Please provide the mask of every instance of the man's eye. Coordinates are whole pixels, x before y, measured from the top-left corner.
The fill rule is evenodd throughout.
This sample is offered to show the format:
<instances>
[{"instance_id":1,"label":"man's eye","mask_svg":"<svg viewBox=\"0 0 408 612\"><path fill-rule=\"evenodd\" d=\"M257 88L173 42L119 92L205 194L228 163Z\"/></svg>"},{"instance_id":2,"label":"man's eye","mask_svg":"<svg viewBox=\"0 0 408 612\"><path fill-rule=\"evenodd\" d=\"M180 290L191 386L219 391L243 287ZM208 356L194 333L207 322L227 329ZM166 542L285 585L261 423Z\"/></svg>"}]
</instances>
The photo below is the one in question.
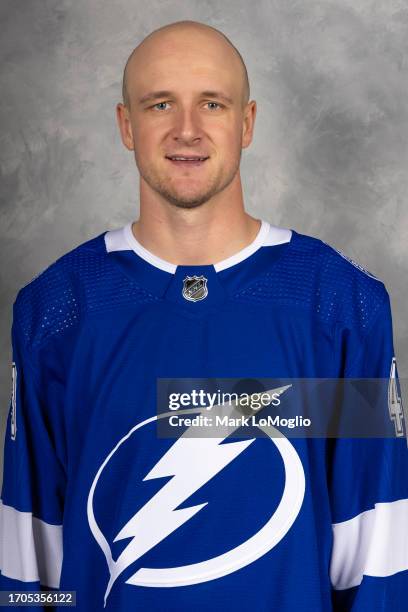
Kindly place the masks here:
<instances>
[{"instance_id":1,"label":"man's eye","mask_svg":"<svg viewBox=\"0 0 408 612\"><path fill-rule=\"evenodd\" d=\"M159 102L161 103L157 103L151 108L155 108L161 105L164 105L169 103L167 102Z\"/></svg>"},{"instance_id":2,"label":"man's eye","mask_svg":"<svg viewBox=\"0 0 408 612\"><path fill-rule=\"evenodd\" d=\"M220 103L212 102L208 102L205 104L210 104L215 105L220 108L221 108L222 105L218 104Z\"/></svg>"}]
</instances>

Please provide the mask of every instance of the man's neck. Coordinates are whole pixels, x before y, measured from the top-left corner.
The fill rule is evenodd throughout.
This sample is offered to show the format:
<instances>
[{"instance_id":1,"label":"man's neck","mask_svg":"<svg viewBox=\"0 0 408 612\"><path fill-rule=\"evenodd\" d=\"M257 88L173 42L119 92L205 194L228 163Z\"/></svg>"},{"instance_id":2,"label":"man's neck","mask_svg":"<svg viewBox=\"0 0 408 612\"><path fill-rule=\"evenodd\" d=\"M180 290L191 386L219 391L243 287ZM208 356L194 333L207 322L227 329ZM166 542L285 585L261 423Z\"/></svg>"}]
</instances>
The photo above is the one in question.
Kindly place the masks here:
<instances>
[{"instance_id":1,"label":"man's neck","mask_svg":"<svg viewBox=\"0 0 408 612\"><path fill-rule=\"evenodd\" d=\"M141 214L139 220L133 223L132 230L135 237L142 246L160 258L176 265L207 265L216 263L233 255L250 244L254 241L260 229L260 222L246 213L243 208L230 210L228 214L219 214L215 211L205 211L205 204L193 210L179 209L162 214Z\"/></svg>"}]
</instances>

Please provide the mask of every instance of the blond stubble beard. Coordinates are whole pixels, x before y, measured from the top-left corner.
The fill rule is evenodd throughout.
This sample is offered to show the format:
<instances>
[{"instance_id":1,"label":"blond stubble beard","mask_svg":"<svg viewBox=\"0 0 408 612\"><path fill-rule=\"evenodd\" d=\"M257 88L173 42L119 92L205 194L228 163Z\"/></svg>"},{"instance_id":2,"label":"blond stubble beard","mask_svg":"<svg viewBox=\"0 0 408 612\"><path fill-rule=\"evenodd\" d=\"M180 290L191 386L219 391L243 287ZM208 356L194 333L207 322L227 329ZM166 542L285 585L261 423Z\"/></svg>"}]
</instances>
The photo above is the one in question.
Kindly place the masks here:
<instances>
[{"instance_id":1,"label":"blond stubble beard","mask_svg":"<svg viewBox=\"0 0 408 612\"><path fill-rule=\"evenodd\" d=\"M191 196L178 194L176 189L169 188L170 181L165 181L161 178L145 169L141 168L135 154L135 159L140 175L151 188L173 206L180 208L189 209L195 208L202 205L211 199L215 195L224 190L233 180L240 167L241 155L242 151L240 148L240 154L235 166L223 181L220 182L222 169L220 168L219 174L214 177L210 184L205 187L201 193Z\"/></svg>"}]
</instances>

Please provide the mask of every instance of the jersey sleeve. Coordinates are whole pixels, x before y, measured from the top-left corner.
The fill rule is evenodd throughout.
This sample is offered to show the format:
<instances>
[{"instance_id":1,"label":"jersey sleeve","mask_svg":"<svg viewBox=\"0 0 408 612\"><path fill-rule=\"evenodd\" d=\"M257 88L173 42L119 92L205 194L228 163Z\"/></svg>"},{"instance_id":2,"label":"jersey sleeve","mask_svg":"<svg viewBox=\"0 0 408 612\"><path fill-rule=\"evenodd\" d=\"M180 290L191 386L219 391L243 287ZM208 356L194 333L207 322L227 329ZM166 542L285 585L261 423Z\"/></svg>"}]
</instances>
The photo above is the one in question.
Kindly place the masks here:
<instances>
[{"instance_id":1,"label":"jersey sleeve","mask_svg":"<svg viewBox=\"0 0 408 612\"><path fill-rule=\"evenodd\" d=\"M58 589L62 562L62 523L66 477L63 454L61 450L62 429L58 393L58 383L52 379L52 375L40 367L39 358L26 347L15 314L12 329L13 377L13 391L7 420L4 447L3 479L0 504L0 589L25 591Z\"/></svg>"},{"instance_id":2,"label":"jersey sleeve","mask_svg":"<svg viewBox=\"0 0 408 612\"><path fill-rule=\"evenodd\" d=\"M349 352L345 359L345 378L377 378L388 379L390 399L383 409L398 418L394 438L336 439L333 445L329 468L329 487L333 524L333 542L330 567L330 576L333 589L333 610L357 612L372 610L377 612L400 611L406 610L406 595L408 591L408 453L406 433L394 355L392 322L389 296L384 288L384 300L363 339L352 338L352 333L347 332Z\"/></svg>"}]
</instances>

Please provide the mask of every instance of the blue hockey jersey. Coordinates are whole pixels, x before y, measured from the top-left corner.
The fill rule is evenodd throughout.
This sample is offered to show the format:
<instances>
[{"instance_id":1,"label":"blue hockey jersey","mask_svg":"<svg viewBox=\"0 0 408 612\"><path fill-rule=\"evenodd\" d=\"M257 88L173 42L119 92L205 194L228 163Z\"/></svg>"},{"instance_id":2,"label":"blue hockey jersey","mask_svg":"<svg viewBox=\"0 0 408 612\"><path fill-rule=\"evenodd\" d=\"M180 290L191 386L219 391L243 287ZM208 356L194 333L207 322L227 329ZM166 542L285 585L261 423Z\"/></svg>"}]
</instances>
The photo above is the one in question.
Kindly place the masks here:
<instances>
[{"instance_id":1,"label":"blue hockey jersey","mask_svg":"<svg viewBox=\"0 0 408 612\"><path fill-rule=\"evenodd\" d=\"M406 439L322 439L257 437L253 440L167 439L156 436L157 379L388 377L395 366L389 297L384 284L320 240L262 222L257 238L237 254L213 265L174 265L150 253L135 239L130 225L96 236L59 259L20 291L15 302L12 332L13 356L13 394L6 428L1 506L0 587L5 590L75 590L77 611L235 611L326 612L333 610L408 611L408 455Z\"/></svg>"}]
</instances>

